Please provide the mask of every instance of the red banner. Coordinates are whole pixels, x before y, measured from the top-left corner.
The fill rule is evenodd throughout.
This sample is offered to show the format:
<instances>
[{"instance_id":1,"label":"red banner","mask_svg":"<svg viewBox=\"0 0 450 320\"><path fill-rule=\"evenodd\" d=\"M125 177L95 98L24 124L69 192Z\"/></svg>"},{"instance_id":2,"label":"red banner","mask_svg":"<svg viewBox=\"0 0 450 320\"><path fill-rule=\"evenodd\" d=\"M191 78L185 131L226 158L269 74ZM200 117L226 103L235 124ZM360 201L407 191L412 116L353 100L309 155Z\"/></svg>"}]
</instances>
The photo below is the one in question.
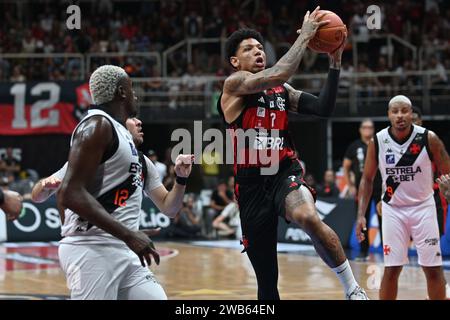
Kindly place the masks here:
<instances>
[{"instance_id":1,"label":"red banner","mask_svg":"<svg viewBox=\"0 0 450 320\"><path fill-rule=\"evenodd\" d=\"M71 134L77 124L90 104L90 95L87 83L66 81L62 82L48 82L18 83L0 84L0 135L27 135L50 134Z\"/></svg>"}]
</instances>

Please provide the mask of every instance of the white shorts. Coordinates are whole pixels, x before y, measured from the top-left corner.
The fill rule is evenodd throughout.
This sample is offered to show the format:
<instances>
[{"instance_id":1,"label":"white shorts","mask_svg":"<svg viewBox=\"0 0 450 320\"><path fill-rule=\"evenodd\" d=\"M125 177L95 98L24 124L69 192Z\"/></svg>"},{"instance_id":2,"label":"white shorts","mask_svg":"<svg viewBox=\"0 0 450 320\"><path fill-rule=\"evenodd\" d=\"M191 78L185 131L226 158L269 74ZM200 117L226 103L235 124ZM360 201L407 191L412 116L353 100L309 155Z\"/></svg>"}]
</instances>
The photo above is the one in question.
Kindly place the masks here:
<instances>
[{"instance_id":1,"label":"white shorts","mask_svg":"<svg viewBox=\"0 0 450 320\"><path fill-rule=\"evenodd\" d=\"M167 297L162 287L156 280L152 272L146 267L142 267L138 256L125 245L115 244L100 245L96 244L60 244L59 249L59 258L61 267L66 275L67 285L70 290L72 299L83 300L166 300Z\"/></svg>"},{"instance_id":2,"label":"white shorts","mask_svg":"<svg viewBox=\"0 0 450 320\"><path fill-rule=\"evenodd\" d=\"M408 263L408 251L411 237L417 250L419 265L427 267L438 266L442 266L442 258L440 244L440 238L437 217L436 206L432 197L431 200L424 203L418 206L404 207L395 207L382 202L382 234L383 242L384 262L385 266L402 266Z\"/></svg>"}]
</instances>

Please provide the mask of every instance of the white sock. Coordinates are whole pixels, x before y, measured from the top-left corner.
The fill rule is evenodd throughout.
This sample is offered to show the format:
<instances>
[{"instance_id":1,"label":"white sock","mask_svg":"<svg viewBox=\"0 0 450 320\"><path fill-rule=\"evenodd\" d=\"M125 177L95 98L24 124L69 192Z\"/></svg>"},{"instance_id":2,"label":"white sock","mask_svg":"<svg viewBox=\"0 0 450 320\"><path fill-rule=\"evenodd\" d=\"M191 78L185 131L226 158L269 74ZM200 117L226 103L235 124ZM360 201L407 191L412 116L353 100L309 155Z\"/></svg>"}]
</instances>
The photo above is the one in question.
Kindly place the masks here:
<instances>
[{"instance_id":1,"label":"white sock","mask_svg":"<svg viewBox=\"0 0 450 320\"><path fill-rule=\"evenodd\" d=\"M355 279L350 265L347 259L345 262L335 268L331 268L336 274L338 278L343 286L346 293L348 294L352 292L358 285L358 284Z\"/></svg>"}]
</instances>

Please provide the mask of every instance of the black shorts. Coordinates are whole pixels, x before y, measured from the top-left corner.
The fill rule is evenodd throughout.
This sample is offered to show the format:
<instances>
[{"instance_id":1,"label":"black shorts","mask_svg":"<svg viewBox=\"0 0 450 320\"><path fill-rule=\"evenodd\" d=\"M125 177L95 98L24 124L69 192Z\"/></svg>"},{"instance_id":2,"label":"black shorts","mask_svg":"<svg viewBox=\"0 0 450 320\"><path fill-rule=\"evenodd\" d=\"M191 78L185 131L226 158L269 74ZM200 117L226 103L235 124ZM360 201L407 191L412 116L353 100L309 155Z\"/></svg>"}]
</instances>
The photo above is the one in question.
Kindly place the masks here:
<instances>
[{"instance_id":1,"label":"black shorts","mask_svg":"<svg viewBox=\"0 0 450 320\"><path fill-rule=\"evenodd\" d=\"M300 188L301 185L305 185L311 192L315 200L316 195L315 191L306 184L303 179L303 170L298 160L293 160L289 159L283 161L277 174L270 176L259 176L256 178L236 177L236 184L235 191L239 206L243 239L244 251L252 246L257 241L265 242L260 239L276 239L278 223L278 216L286 219L285 200L286 196L292 191Z\"/></svg>"}]
</instances>

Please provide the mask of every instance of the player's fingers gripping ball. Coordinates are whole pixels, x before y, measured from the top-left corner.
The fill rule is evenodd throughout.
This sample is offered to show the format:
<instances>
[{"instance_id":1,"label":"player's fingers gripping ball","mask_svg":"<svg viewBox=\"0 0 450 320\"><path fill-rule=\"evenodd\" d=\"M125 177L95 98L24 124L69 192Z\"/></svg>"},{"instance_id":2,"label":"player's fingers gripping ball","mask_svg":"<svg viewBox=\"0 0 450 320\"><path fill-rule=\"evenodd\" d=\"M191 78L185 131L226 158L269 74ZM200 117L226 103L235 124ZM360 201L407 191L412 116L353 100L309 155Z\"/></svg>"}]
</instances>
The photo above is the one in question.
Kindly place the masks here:
<instances>
[{"instance_id":1,"label":"player's fingers gripping ball","mask_svg":"<svg viewBox=\"0 0 450 320\"><path fill-rule=\"evenodd\" d=\"M329 20L330 22L323 26L319 27L315 35L309 42L308 47L312 50L319 53L331 53L337 50L343 43L347 35L347 30L346 26L343 22L340 17L331 11L324 10L320 10L317 15L320 15L320 20Z\"/></svg>"}]
</instances>

